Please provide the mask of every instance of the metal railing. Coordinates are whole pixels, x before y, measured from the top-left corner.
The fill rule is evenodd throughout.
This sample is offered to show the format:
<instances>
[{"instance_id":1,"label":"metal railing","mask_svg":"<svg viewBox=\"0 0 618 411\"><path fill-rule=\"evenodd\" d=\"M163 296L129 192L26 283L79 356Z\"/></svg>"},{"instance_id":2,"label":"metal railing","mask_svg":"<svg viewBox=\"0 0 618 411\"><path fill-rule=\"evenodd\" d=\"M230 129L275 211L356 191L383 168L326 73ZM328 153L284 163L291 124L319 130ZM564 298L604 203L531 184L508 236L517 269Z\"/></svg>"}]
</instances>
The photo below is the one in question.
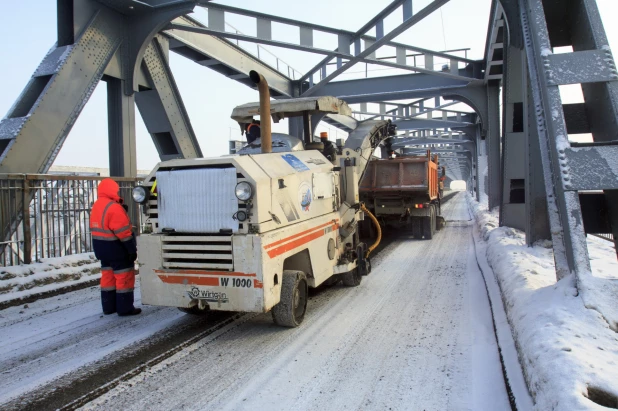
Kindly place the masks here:
<instances>
[{"instance_id":1,"label":"metal railing","mask_svg":"<svg viewBox=\"0 0 618 411\"><path fill-rule=\"evenodd\" d=\"M45 258L58 257L92 251L91 237L89 228L90 210L97 197L98 183L106 177L42 175L0 175L0 265L4 266L26 264ZM126 199L132 224L136 227L141 227L139 206L130 200L132 188L141 180L132 178L114 178L120 186L120 195Z\"/></svg>"},{"instance_id":2,"label":"metal railing","mask_svg":"<svg viewBox=\"0 0 618 411\"><path fill-rule=\"evenodd\" d=\"M614 238L613 234L590 234L592 235L596 237L597 237L610 241L614 242Z\"/></svg>"}]
</instances>

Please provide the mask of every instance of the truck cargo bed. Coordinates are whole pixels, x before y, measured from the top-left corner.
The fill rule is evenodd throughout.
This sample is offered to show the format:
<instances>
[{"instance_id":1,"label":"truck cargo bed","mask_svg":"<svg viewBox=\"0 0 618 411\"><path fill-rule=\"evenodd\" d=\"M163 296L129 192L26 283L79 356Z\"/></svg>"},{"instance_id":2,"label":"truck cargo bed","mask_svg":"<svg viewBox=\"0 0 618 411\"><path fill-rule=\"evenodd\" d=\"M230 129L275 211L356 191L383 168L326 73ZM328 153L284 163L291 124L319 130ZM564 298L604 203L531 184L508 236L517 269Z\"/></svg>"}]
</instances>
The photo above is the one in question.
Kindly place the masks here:
<instances>
[{"instance_id":1,"label":"truck cargo bed","mask_svg":"<svg viewBox=\"0 0 618 411\"><path fill-rule=\"evenodd\" d=\"M392 159L377 159L370 162L366 172L361 182L360 191L362 194L382 197L385 196L402 196L420 194L426 194L429 200L434 200L438 198L438 176L437 163L432 160L429 156L418 156L416 157L404 157Z\"/></svg>"}]
</instances>

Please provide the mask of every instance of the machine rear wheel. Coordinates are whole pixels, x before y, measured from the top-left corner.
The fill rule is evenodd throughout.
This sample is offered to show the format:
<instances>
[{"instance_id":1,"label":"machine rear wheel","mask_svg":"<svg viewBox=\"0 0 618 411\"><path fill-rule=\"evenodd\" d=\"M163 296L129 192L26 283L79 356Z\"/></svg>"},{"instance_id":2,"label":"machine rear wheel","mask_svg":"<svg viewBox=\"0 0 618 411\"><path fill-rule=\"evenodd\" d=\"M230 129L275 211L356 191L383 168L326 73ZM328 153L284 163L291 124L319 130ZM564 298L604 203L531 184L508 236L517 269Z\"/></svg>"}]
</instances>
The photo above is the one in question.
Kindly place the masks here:
<instances>
[{"instance_id":1,"label":"machine rear wheel","mask_svg":"<svg viewBox=\"0 0 618 411\"><path fill-rule=\"evenodd\" d=\"M273 321L278 325L288 327L297 327L302 323L306 311L308 291L308 287L305 273L301 271L284 271L281 290L280 302L272 308L272 313Z\"/></svg>"}]
</instances>

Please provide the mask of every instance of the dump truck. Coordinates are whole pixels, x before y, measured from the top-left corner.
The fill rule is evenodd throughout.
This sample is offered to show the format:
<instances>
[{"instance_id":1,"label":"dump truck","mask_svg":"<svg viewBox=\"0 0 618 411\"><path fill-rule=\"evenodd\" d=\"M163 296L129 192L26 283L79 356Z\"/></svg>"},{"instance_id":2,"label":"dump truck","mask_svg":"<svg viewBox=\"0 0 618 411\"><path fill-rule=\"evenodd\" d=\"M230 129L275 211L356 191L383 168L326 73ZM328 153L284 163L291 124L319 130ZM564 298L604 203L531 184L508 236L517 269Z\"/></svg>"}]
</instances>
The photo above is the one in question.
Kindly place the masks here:
<instances>
[{"instance_id":1,"label":"dump truck","mask_svg":"<svg viewBox=\"0 0 618 411\"><path fill-rule=\"evenodd\" d=\"M417 239L432 239L436 231L444 227L445 221L441 215L441 202L443 187L444 167L439 175L438 157L427 150L426 155L411 156L407 155L384 159L374 158L370 161L360 185L361 200L384 228L405 229L411 230L413 237ZM374 237L373 225L363 224L363 237Z\"/></svg>"},{"instance_id":2,"label":"dump truck","mask_svg":"<svg viewBox=\"0 0 618 411\"><path fill-rule=\"evenodd\" d=\"M256 72L250 73L260 92L260 102L237 106L231 114L242 130L259 114L261 125L261 137L234 154L215 158L181 159L160 162L133 192L133 199L143 205L143 232L138 238L142 304L176 307L193 314L202 314L211 310L245 312L271 312L275 324L294 328L301 323L306 311L308 289L339 279L347 286L358 286L371 267L369 255L377 244L369 245L359 240L358 223L365 218L367 211L360 202L359 183L373 151L387 138L395 134L395 128L390 121L374 120L359 122L351 117L351 110L345 102L333 97L316 97L271 101L266 80ZM311 130L326 116L351 130L344 146L336 147L326 139L316 141ZM271 122L290 117L302 117L302 137L271 132Z\"/></svg>"}]
</instances>

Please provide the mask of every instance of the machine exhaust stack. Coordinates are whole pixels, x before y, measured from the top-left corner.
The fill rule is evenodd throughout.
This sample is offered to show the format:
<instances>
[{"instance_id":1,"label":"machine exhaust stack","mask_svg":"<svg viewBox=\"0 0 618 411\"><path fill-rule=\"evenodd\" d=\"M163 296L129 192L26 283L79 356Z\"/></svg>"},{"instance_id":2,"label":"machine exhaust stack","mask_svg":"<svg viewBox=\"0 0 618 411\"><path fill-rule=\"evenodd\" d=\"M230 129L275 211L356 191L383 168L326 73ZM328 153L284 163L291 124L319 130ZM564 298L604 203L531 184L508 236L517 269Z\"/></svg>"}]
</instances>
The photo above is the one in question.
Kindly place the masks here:
<instances>
[{"instance_id":1,"label":"machine exhaust stack","mask_svg":"<svg viewBox=\"0 0 618 411\"><path fill-rule=\"evenodd\" d=\"M253 70L249 74L251 79L258 87L260 98L260 120L261 142L261 153L272 153L272 148L271 122L270 115L271 110L270 107L270 94L268 84L265 78L260 74Z\"/></svg>"}]
</instances>

